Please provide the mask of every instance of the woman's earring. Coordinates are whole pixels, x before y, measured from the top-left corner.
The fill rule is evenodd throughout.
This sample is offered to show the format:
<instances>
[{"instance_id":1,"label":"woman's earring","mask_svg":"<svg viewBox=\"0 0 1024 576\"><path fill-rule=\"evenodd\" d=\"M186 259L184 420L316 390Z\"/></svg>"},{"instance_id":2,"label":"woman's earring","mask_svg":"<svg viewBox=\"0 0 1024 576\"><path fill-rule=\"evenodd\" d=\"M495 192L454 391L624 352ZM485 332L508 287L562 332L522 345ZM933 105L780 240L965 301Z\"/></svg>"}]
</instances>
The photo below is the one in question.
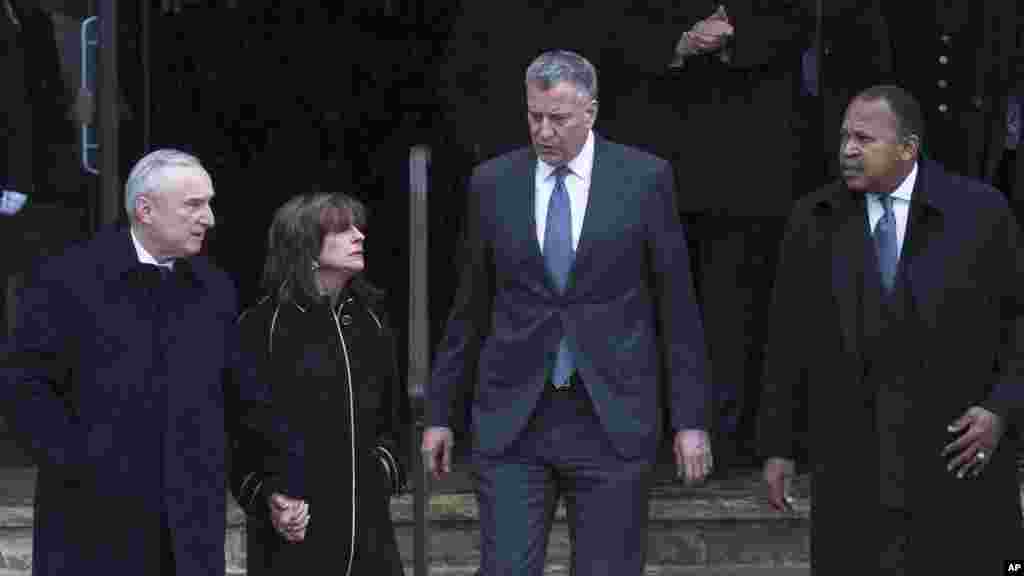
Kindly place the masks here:
<instances>
[{"instance_id":1,"label":"woman's earring","mask_svg":"<svg viewBox=\"0 0 1024 576\"><path fill-rule=\"evenodd\" d=\"M319 269L321 267L318 261L314 260L311 265L311 269L315 271Z\"/></svg>"}]
</instances>

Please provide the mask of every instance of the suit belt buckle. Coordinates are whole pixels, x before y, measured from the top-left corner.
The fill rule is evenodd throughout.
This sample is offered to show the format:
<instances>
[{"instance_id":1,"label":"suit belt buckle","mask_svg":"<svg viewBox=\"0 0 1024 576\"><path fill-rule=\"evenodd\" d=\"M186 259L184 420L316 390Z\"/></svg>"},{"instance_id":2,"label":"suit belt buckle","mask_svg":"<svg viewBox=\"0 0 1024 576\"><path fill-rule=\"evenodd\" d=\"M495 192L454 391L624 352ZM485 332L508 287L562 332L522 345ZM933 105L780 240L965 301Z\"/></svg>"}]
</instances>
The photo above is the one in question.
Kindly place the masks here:
<instances>
[{"instance_id":1,"label":"suit belt buckle","mask_svg":"<svg viewBox=\"0 0 1024 576\"><path fill-rule=\"evenodd\" d=\"M573 372L562 384L557 383L552 380L551 381L553 388L558 391L565 391L570 389L576 384L579 379L577 372Z\"/></svg>"}]
</instances>

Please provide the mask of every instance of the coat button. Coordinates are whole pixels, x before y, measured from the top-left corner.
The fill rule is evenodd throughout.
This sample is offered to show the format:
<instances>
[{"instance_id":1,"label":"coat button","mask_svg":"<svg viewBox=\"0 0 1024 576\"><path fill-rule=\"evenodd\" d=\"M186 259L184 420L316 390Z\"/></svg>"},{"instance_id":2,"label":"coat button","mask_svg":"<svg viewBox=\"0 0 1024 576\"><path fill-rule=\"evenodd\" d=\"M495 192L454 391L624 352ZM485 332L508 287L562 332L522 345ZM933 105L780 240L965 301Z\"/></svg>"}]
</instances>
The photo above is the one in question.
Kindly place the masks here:
<instances>
[{"instance_id":1,"label":"coat button","mask_svg":"<svg viewBox=\"0 0 1024 576\"><path fill-rule=\"evenodd\" d=\"M939 104L938 109L941 113L945 113L948 112L949 108L946 104Z\"/></svg>"},{"instance_id":2,"label":"coat button","mask_svg":"<svg viewBox=\"0 0 1024 576\"><path fill-rule=\"evenodd\" d=\"M329 401L330 395L331 394L327 391L321 391L319 395L319 397L320 401L325 402Z\"/></svg>"},{"instance_id":3,"label":"coat button","mask_svg":"<svg viewBox=\"0 0 1024 576\"><path fill-rule=\"evenodd\" d=\"M943 89L948 87L948 83L945 79L942 79L938 80L937 85L939 88L943 88Z\"/></svg>"},{"instance_id":4,"label":"coat button","mask_svg":"<svg viewBox=\"0 0 1024 576\"><path fill-rule=\"evenodd\" d=\"M341 324L344 326L348 326L352 324L352 319L351 315L347 314L344 314L341 318Z\"/></svg>"},{"instance_id":5,"label":"coat button","mask_svg":"<svg viewBox=\"0 0 1024 576\"><path fill-rule=\"evenodd\" d=\"M948 64L949 60L949 58L945 55L941 55L938 60L940 64L944 65Z\"/></svg>"},{"instance_id":6,"label":"coat button","mask_svg":"<svg viewBox=\"0 0 1024 576\"><path fill-rule=\"evenodd\" d=\"M975 96L972 100L972 102L976 109L981 110L983 106L983 100L980 96Z\"/></svg>"},{"instance_id":7,"label":"coat button","mask_svg":"<svg viewBox=\"0 0 1024 576\"><path fill-rule=\"evenodd\" d=\"M940 37L940 41L944 44L949 45L951 41L951 36L948 34L942 34Z\"/></svg>"},{"instance_id":8,"label":"coat button","mask_svg":"<svg viewBox=\"0 0 1024 576\"><path fill-rule=\"evenodd\" d=\"M929 361L926 359L921 359L920 362L920 368L923 370L927 370L929 367Z\"/></svg>"}]
</instances>

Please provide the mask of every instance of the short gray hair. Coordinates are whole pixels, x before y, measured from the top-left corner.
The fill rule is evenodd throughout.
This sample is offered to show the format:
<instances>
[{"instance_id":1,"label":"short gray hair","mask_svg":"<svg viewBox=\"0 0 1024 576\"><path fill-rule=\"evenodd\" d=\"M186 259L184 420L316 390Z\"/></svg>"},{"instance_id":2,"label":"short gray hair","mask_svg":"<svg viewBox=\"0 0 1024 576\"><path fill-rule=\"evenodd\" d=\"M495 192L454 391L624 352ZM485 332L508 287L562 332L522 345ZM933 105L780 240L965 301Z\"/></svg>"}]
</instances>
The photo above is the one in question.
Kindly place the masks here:
<instances>
[{"instance_id":1,"label":"short gray hair","mask_svg":"<svg viewBox=\"0 0 1024 576\"><path fill-rule=\"evenodd\" d=\"M210 176L197 158L187 153L173 149L158 149L146 155L137 162L132 169L125 184L125 207L130 220L133 216L136 200L140 194L150 193L156 191L161 183L160 178L165 169L171 167L192 167L203 173L210 181Z\"/></svg>"},{"instance_id":2,"label":"short gray hair","mask_svg":"<svg viewBox=\"0 0 1024 576\"><path fill-rule=\"evenodd\" d=\"M585 58L574 52L562 50L555 50L542 53L530 63L526 71L526 84L538 84L543 90L547 90L562 82L568 82L574 85L581 96L596 100L598 93L597 73L595 67Z\"/></svg>"}]
</instances>

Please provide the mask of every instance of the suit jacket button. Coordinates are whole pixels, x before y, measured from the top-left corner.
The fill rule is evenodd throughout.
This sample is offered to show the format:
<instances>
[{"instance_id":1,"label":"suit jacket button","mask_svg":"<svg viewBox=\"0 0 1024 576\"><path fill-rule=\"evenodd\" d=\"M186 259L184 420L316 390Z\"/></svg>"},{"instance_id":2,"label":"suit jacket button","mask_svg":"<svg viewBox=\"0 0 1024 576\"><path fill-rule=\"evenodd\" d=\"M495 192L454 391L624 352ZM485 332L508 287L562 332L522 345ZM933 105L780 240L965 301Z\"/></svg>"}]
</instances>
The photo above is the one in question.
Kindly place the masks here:
<instances>
[{"instance_id":1,"label":"suit jacket button","mask_svg":"<svg viewBox=\"0 0 1024 576\"><path fill-rule=\"evenodd\" d=\"M920 368L923 370L927 370L929 367L929 361L926 359L921 359L920 362Z\"/></svg>"},{"instance_id":2,"label":"suit jacket button","mask_svg":"<svg viewBox=\"0 0 1024 576\"><path fill-rule=\"evenodd\" d=\"M330 395L328 391L321 391L319 395L319 399L324 402L329 401Z\"/></svg>"},{"instance_id":3,"label":"suit jacket button","mask_svg":"<svg viewBox=\"0 0 1024 576\"><path fill-rule=\"evenodd\" d=\"M348 326L352 324L352 319L351 315L347 314L344 314L341 318L341 324L344 326Z\"/></svg>"}]
</instances>

